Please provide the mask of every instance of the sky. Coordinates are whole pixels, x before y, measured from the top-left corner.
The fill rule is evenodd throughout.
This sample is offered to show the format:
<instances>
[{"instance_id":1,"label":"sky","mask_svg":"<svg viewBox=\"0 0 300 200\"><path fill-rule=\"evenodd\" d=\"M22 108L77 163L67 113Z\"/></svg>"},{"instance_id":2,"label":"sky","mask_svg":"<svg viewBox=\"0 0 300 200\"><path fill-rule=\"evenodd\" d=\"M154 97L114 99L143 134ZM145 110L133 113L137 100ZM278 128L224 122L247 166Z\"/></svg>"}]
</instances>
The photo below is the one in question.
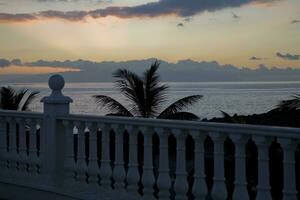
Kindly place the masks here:
<instances>
[{"instance_id":1,"label":"sky","mask_svg":"<svg viewBox=\"0 0 300 200\"><path fill-rule=\"evenodd\" d=\"M24 63L39 60L74 60L81 59L97 61L120 61L156 58L175 63L180 60L187 59L198 61L216 61L222 64L230 64L240 67L255 68L261 64L271 67L283 68L287 67L300 68L300 0L294 0L143 0L0 0L0 58L11 60L19 57Z\"/></svg>"}]
</instances>

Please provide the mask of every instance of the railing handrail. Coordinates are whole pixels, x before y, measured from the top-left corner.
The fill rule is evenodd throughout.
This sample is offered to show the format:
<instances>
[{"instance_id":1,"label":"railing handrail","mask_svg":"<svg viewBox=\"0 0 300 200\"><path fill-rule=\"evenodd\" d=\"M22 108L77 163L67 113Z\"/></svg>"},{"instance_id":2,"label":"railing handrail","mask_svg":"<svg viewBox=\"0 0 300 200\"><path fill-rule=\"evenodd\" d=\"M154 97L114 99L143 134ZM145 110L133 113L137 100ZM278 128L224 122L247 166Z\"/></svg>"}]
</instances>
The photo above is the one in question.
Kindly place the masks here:
<instances>
[{"instance_id":1,"label":"railing handrail","mask_svg":"<svg viewBox=\"0 0 300 200\"><path fill-rule=\"evenodd\" d=\"M190 121L178 120L156 119L143 118L137 117L126 117L106 116L84 115L73 114L58 116L57 119L62 120L67 120L103 123L110 124L116 124L136 126L146 126L158 128L175 129L197 130L205 132L214 132L251 135L271 136L276 137L287 138L300 139L300 128L285 127L260 125L240 124L219 123L213 122Z\"/></svg>"},{"instance_id":2,"label":"railing handrail","mask_svg":"<svg viewBox=\"0 0 300 200\"><path fill-rule=\"evenodd\" d=\"M37 119L43 118L44 114L43 113L27 111L23 111L7 110L0 110L0 117L18 117L22 118L27 117Z\"/></svg>"}]
</instances>

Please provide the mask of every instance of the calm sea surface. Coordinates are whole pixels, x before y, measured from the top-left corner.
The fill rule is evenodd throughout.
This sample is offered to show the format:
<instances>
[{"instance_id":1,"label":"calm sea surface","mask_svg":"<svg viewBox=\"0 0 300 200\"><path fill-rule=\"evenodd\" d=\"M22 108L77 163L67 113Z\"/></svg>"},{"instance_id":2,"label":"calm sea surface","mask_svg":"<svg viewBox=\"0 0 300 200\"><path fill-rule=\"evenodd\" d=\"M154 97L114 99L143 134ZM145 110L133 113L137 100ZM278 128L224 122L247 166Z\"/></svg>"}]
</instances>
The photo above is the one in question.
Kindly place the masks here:
<instances>
[{"instance_id":1,"label":"calm sea surface","mask_svg":"<svg viewBox=\"0 0 300 200\"><path fill-rule=\"evenodd\" d=\"M260 113L268 111L275 107L281 100L289 99L292 94L300 93L300 81L298 82L219 82L215 83L207 82L175 82L166 83L170 86L169 95L169 102L162 106L163 108L172 102L185 96L197 94L200 94L204 96L196 105L188 110L191 111L203 118L209 118L221 116L220 110L224 111L231 114L237 113L242 114L249 114ZM125 104L127 103L112 83L67 83L64 90L64 94L73 98L74 102L71 106L71 112L78 114L85 114L102 115L108 112L108 111L97 106L91 96L98 94L107 95L116 99ZM39 102L42 97L49 94L51 92L46 83L35 83L31 84L9 84L18 87L24 87L40 91L41 93L38 99L35 100L32 106L32 110L37 111L42 111L42 104Z\"/></svg>"}]
</instances>

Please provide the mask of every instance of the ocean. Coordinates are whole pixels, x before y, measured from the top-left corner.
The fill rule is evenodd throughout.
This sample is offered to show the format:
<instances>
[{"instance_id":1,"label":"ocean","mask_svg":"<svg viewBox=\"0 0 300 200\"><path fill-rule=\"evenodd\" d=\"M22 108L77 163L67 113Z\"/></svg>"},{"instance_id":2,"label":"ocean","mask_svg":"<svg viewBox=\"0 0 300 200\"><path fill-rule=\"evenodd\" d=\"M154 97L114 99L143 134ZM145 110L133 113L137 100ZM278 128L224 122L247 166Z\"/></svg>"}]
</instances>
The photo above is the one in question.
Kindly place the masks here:
<instances>
[{"instance_id":1,"label":"ocean","mask_svg":"<svg viewBox=\"0 0 300 200\"><path fill-rule=\"evenodd\" d=\"M162 105L162 109L166 107L173 102L185 96L199 94L204 96L197 104L186 110L193 112L202 119L205 118L221 117L222 115L220 111L224 111L230 114L234 114L236 113L245 115L266 112L276 107L279 102L291 98L292 94L300 93L300 81L295 82L168 82L167 84L170 86L168 100L166 104ZM97 106L92 96L98 94L107 95L116 99L122 103L127 104L127 101L121 95L118 90L114 87L114 83L67 83L63 91L64 95L71 97L74 101L71 105L71 113L97 115L104 115L110 111ZM8 85L20 88L24 87L39 91L41 92L38 98L31 104L31 109L38 112L42 111L42 103L40 103L40 99L46 95L50 95L50 90L48 87L47 83L16 84L12 83Z\"/></svg>"}]
</instances>

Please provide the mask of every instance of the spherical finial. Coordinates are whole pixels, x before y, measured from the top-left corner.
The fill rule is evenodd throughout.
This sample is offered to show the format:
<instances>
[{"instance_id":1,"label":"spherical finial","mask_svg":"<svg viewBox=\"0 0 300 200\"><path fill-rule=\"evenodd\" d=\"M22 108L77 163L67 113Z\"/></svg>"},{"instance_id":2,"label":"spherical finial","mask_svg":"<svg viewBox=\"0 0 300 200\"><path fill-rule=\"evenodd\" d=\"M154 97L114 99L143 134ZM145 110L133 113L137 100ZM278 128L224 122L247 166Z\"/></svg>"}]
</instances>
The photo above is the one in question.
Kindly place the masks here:
<instances>
[{"instance_id":1,"label":"spherical finial","mask_svg":"<svg viewBox=\"0 0 300 200\"><path fill-rule=\"evenodd\" d=\"M58 74L54 74L56 75L52 75L49 79L48 84L51 89L55 91L59 91L63 89L65 84L64 78L60 75Z\"/></svg>"}]
</instances>

